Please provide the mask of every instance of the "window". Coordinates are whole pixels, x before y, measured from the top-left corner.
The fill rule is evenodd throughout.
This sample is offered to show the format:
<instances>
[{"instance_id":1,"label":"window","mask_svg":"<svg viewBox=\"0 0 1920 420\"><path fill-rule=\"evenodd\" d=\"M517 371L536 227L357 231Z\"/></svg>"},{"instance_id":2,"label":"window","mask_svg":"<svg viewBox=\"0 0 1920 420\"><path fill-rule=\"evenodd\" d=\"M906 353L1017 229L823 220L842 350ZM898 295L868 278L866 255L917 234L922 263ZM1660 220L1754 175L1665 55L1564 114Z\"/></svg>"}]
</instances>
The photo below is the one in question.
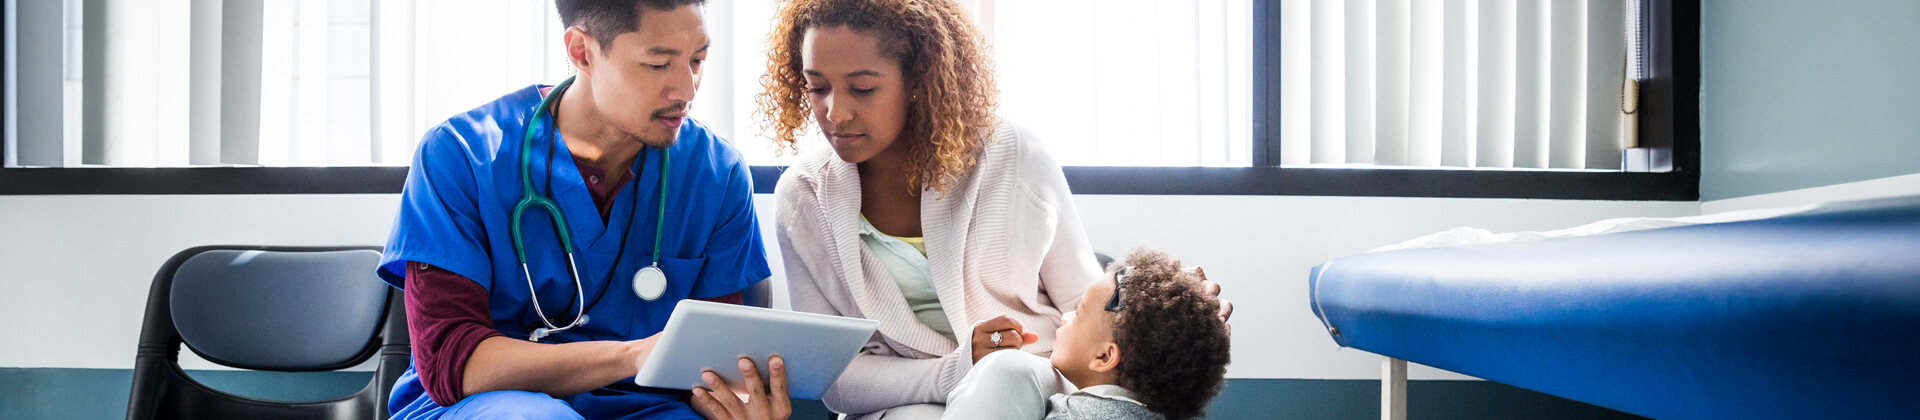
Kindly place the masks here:
<instances>
[{"instance_id":1,"label":"window","mask_svg":"<svg viewBox=\"0 0 1920 420\"><path fill-rule=\"evenodd\" d=\"M1623 170L1497 171L1436 168L1377 170L1383 166L1352 158L1345 147L1350 136L1332 136L1341 146L1320 149L1329 159L1315 159L1313 149L1289 151L1284 143L1289 129L1300 129L1282 115L1289 92L1283 80L1289 32L1312 29L1286 26L1288 6L1280 1L1254 2L1253 117L1252 168L1065 168L1076 193L1109 194L1292 195L1464 197L1635 200L1698 200L1699 140L1698 114L1700 1L1696 0L1625 0L1638 4L1643 59L1636 122L1634 147L1621 152ZM1341 10L1324 20L1345 19L1347 6L1354 6L1363 21L1378 11L1372 5L1393 0L1314 0L1309 6L1328 4L1322 11ZM1422 7L1456 4L1516 3L1512 0L1413 0ZM1342 128L1353 121L1344 117L1333 119ZM1324 64L1344 64L1346 56L1342 57ZM1306 164L1287 164L1304 156ZM1588 0L1588 6L1609 0Z\"/></svg>"},{"instance_id":2,"label":"window","mask_svg":"<svg viewBox=\"0 0 1920 420\"><path fill-rule=\"evenodd\" d=\"M65 28L42 28L31 25L32 16L19 18L18 35L22 64L64 55L64 91L57 95L21 91L23 103L61 103L61 119L22 119L22 135L8 135L9 167L353 166L407 165L422 133L431 125L518 87L564 77L566 63L557 50L558 25L549 0L496 0L485 4L448 0L392 1L351 0L267 0L256 2L169 0L126 2L67 0L57 10L42 2L20 2L24 12L61 16ZM38 84L39 75L24 71L22 85ZM65 45L60 51L31 48L34 43Z\"/></svg>"},{"instance_id":3,"label":"window","mask_svg":"<svg viewBox=\"0 0 1920 420\"><path fill-rule=\"evenodd\" d=\"M1251 152L1251 0L1208 0L1189 2L1142 0L1060 0L1038 1L962 0L993 48L1001 97L999 114L1034 132L1063 165L1120 166L1248 166ZM786 165L793 156L777 157L754 123L752 94L759 91L766 58L764 43L776 5L774 0L738 0L713 3L709 11L710 28L717 20L730 26L732 70L710 69L694 112L730 110L732 115L695 115L703 121L730 121L734 131L721 133L741 143L750 163L757 165ZM731 86L717 87L715 81L732 80Z\"/></svg>"},{"instance_id":4,"label":"window","mask_svg":"<svg viewBox=\"0 0 1920 420\"><path fill-rule=\"evenodd\" d=\"M1066 168L1076 192L1138 194L1276 194L1671 199L1697 197L1697 0L1209 0L1173 3L1139 0L963 1L994 46L1004 116L1036 131ZM8 1L6 140L0 194L96 192L168 193L394 192L422 132L448 117L530 83L555 83L568 73L550 0L261 0ZM741 146L765 190L792 156L778 157L756 126L752 100L764 68L764 41L776 0L710 1L707 22L715 44L693 115ZM1622 29L1616 48L1646 44L1642 52L1620 54L1643 80L1637 129L1618 130L1619 138L1590 134L1607 123L1595 117L1617 90L1611 53L1595 55L1599 34L1632 20L1603 16L1613 5L1645 7L1645 31ZM1540 167L1574 171L1502 175L1476 171L1421 169L1436 165L1470 168ZM1561 53L1578 40L1560 35L1585 32L1587 54ZM1463 105L1447 97L1448 88L1469 92ZM1415 168L1388 172L1337 168ZM1638 148L1593 147L1632 141ZM1646 34L1641 42L1627 42L1627 33ZM1512 77L1487 76L1491 65ZM196 186L181 179L216 180Z\"/></svg>"},{"instance_id":5,"label":"window","mask_svg":"<svg viewBox=\"0 0 1920 420\"><path fill-rule=\"evenodd\" d=\"M1048 144L1062 165L1107 166L1248 166L1251 161L1251 0L1211 0L1172 2L1150 0L1012 1L978 0L975 14L994 49L1003 116L1020 122Z\"/></svg>"},{"instance_id":6,"label":"window","mask_svg":"<svg viewBox=\"0 0 1920 420\"><path fill-rule=\"evenodd\" d=\"M1634 120L1631 82L1640 79L1634 31L1626 29L1636 21L1638 2L1621 0L1554 1L1542 0L1281 0L1281 51L1282 165L1290 166L1357 164L1367 167L1401 167L1621 169L1622 151L1631 145Z\"/></svg>"}]
</instances>

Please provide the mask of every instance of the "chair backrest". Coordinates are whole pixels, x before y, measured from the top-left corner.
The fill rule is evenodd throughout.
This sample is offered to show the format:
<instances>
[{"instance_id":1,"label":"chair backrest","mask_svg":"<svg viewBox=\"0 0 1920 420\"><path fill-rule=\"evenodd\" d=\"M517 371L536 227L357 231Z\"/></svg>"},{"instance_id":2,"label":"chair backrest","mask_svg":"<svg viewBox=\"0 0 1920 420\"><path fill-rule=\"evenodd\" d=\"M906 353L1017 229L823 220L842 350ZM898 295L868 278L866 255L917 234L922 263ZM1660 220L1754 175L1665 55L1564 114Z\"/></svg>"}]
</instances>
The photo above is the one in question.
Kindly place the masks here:
<instances>
[{"instance_id":1,"label":"chair backrest","mask_svg":"<svg viewBox=\"0 0 1920 420\"><path fill-rule=\"evenodd\" d=\"M385 400L396 377L406 369L410 355L401 296L376 278L373 271L380 257L379 247L279 247L213 246L190 249L175 255L155 274L136 357L128 418L285 418L386 419ZM289 372L335 370L353 366L379 355L376 375L365 388L352 395L329 401L291 402L261 400L216 391L188 377L178 364L179 347L183 343L209 361L232 367Z\"/></svg>"},{"instance_id":2,"label":"chair backrest","mask_svg":"<svg viewBox=\"0 0 1920 420\"><path fill-rule=\"evenodd\" d=\"M749 286L742 291L742 304L750 306L765 308L771 308L772 290L772 282L770 278L761 280Z\"/></svg>"}]
</instances>

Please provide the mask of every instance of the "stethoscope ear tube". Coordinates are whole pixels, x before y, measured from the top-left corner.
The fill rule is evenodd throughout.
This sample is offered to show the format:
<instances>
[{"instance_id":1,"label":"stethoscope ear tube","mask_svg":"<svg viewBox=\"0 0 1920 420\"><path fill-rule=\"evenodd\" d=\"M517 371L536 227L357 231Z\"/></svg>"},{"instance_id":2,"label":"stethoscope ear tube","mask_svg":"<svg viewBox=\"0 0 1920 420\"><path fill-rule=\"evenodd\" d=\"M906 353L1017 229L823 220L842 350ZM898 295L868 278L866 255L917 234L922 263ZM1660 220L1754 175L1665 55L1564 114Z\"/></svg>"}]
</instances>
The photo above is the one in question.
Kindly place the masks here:
<instances>
[{"instance_id":1,"label":"stethoscope ear tube","mask_svg":"<svg viewBox=\"0 0 1920 420\"><path fill-rule=\"evenodd\" d=\"M529 290L529 298L543 326L532 331L527 339L536 342L550 335L587 323L587 317L584 313L588 306L583 284L577 268L576 254L567 225L557 203L548 197L541 196L532 186L532 148L535 141L535 128L541 126L543 117L546 121L553 121L552 107L574 81L574 77L570 77L558 85L541 100L526 128L519 158L523 195L513 208L510 228L516 257ZM569 300L569 307L576 307L576 317L564 326L558 326L543 312L532 277L522 231L522 218L528 209L537 206L547 212L566 258L568 273L576 289L575 296L583 305L575 306ZM636 293L644 300L651 301L660 298L666 287L666 276L658 267L663 236L670 160L666 149L662 149L657 219L652 264L636 272L634 283ZM623 232L621 245L624 250L625 236ZM636 187L635 203L639 200Z\"/></svg>"},{"instance_id":2,"label":"stethoscope ear tube","mask_svg":"<svg viewBox=\"0 0 1920 420\"><path fill-rule=\"evenodd\" d=\"M575 318L564 327L554 325L541 306L531 274L521 229L522 216L528 208L538 206L547 212L553 224L556 235L565 255L569 275L576 288L575 298L584 298L583 286L578 273L574 250L569 231L555 202L538 194L533 188L531 177L531 156L534 137L534 128L540 124L542 117L552 120L549 110L552 105L575 80L570 77L559 85L539 103L525 131L519 158L523 190L523 196L514 207L510 226L516 256L529 289L529 298L544 327L537 328L529 335L529 341L537 342L548 335L566 330L585 323L584 305L577 306Z\"/></svg>"},{"instance_id":3,"label":"stethoscope ear tube","mask_svg":"<svg viewBox=\"0 0 1920 420\"><path fill-rule=\"evenodd\" d=\"M535 329L529 336L529 341L536 342L551 334L560 332L586 323L586 318L584 314L585 305L576 306L576 316L565 326L555 326L545 314L538 301L537 294L532 292L534 287L528 264L522 262L521 266L530 292L529 297L544 327ZM584 297L583 285L580 281L573 252L566 252L566 258L569 275L574 279L573 283L576 287L575 296Z\"/></svg>"}]
</instances>

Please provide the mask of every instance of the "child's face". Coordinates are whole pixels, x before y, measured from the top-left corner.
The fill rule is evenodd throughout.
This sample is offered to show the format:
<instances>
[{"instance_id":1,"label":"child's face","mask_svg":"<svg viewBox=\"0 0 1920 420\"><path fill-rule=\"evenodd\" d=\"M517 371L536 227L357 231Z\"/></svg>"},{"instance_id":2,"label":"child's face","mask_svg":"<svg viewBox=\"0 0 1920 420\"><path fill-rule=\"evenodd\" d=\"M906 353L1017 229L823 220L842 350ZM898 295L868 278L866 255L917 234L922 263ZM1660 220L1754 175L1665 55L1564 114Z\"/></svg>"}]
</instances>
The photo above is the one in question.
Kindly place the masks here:
<instances>
[{"instance_id":1,"label":"child's face","mask_svg":"<svg viewBox=\"0 0 1920 420\"><path fill-rule=\"evenodd\" d=\"M1113 328L1114 314L1105 310L1104 306L1111 297L1115 286L1110 273L1107 278L1091 283L1075 311L1064 314L1062 326L1057 329L1055 348L1050 358L1051 364L1070 380L1082 387L1095 385L1091 379L1107 372L1095 369L1096 360L1113 346Z\"/></svg>"}]
</instances>

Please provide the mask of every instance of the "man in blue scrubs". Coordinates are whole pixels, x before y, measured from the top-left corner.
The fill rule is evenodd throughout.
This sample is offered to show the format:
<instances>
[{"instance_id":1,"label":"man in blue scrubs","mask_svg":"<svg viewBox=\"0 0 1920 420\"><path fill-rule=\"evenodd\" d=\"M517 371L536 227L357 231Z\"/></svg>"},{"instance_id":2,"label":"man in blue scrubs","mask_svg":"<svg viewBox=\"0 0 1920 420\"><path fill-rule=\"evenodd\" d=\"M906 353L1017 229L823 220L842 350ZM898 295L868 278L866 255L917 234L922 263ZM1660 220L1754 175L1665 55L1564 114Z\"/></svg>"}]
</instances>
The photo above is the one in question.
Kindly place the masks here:
<instances>
[{"instance_id":1,"label":"man in blue scrubs","mask_svg":"<svg viewBox=\"0 0 1920 420\"><path fill-rule=\"evenodd\" d=\"M399 419L472 418L784 418L790 412L782 360L742 360L743 385L713 381L691 392L638 388L629 381L646 359L677 301L695 299L738 303L743 289L770 276L752 204L751 178L737 150L685 115L694 96L709 45L700 0L558 0L567 54L579 76L557 87L531 86L454 117L427 132L414 159L379 274L387 283L405 290L414 365L396 383L388 408ZM536 205L515 221L514 207L530 194L554 201L560 220ZM665 276L664 282L635 275L652 266ZM575 254L567 257L560 241L570 241ZM497 65L486 57L475 57L474 65ZM758 381L760 369L768 370L769 384Z\"/></svg>"}]
</instances>

